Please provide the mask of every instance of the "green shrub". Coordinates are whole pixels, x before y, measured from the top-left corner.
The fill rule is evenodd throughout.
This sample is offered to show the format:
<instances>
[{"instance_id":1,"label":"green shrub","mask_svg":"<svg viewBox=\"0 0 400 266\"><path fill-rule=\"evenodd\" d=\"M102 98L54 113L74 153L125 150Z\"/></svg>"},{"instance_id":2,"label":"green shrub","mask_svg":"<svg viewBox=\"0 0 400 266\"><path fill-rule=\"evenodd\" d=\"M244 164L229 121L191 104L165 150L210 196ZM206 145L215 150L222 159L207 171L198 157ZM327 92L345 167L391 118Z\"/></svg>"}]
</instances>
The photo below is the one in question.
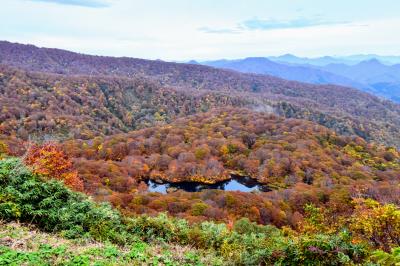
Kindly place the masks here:
<instances>
[{"instance_id":1,"label":"green shrub","mask_svg":"<svg viewBox=\"0 0 400 266\"><path fill-rule=\"evenodd\" d=\"M158 240L156 241L174 242L178 242L183 244L187 244L187 233L189 229L188 223L186 220L169 217L164 213L162 213L155 217L151 217L143 215L126 221L127 225L127 230L130 234L138 236L147 241Z\"/></svg>"},{"instance_id":2,"label":"green shrub","mask_svg":"<svg viewBox=\"0 0 400 266\"><path fill-rule=\"evenodd\" d=\"M280 263L284 264L311 265L347 265L351 262L355 262L358 263L364 261L367 255L367 250L364 245L356 244L351 243L351 239L348 233L344 232L332 236L324 235L312 235L308 236L306 235L302 236L295 242L286 246L283 250L286 255L279 259Z\"/></svg>"},{"instance_id":3,"label":"green shrub","mask_svg":"<svg viewBox=\"0 0 400 266\"><path fill-rule=\"evenodd\" d=\"M203 215L205 211L208 207L208 205L204 203L200 202L198 203L196 203L192 205L191 210L191 214L194 216L199 216Z\"/></svg>"},{"instance_id":4,"label":"green shrub","mask_svg":"<svg viewBox=\"0 0 400 266\"><path fill-rule=\"evenodd\" d=\"M260 233L270 234L275 233L278 231L276 227L267 225L260 225L254 222L251 222L248 218L244 217L235 222L234 226L234 230L239 233L241 234Z\"/></svg>"},{"instance_id":5,"label":"green shrub","mask_svg":"<svg viewBox=\"0 0 400 266\"><path fill-rule=\"evenodd\" d=\"M398 247L392 249L391 253L387 253L381 250L374 251L371 256L370 258L371 260L379 265L385 266L389 266L396 265L394 266L400 265L400 247Z\"/></svg>"},{"instance_id":6,"label":"green shrub","mask_svg":"<svg viewBox=\"0 0 400 266\"><path fill-rule=\"evenodd\" d=\"M54 232L60 232L67 237L79 237L86 234L91 236L99 240L111 240L117 243L124 243L128 240L124 225L120 213L112 209L110 205L105 203L97 204L90 200L83 194L71 191L60 182L52 180L45 182L38 176L34 175L23 165L19 159L12 158L0 160L0 218L6 220L17 220L22 222L33 223L43 230Z\"/></svg>"}]
</instances>

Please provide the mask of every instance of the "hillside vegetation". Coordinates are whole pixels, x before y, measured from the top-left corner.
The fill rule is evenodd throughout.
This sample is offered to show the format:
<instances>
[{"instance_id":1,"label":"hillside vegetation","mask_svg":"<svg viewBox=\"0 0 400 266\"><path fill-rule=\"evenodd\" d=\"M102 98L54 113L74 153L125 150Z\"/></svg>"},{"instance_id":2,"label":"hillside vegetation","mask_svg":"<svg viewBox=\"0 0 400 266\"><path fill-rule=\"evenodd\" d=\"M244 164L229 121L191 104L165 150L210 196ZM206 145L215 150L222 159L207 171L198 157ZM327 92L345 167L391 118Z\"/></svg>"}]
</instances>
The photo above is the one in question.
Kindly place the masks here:
<instances>
[{"instance_id":1,"label":"hillside vegetation","mask_svg":"<svg viewBox=\"0 0 400 266\"><path fill-rule=\"evenodd\" d=\"M211 67L189 64L181 64L130 58L116 58L84 55L56 49L38 48L34 46L0 42L0 63L8 67L15 67L26 70L46 73L63 74L52 78L46 76L45 80L74 80L73 76L80 75L86 75L93 94L104 94L103 98L108 99L108 107L130 105L133 97L122 99L114 94L118 91L136 90L137 85L119 86L103 79L110 76L118 80L122 78L135 79L148 79L154 84L173 88L193 95L193 90L203 92L214 92L228 97L232 94L240 93L240 98L249 99L257 104L250 104L255 108L263 110L271 110L280 115L287 117L307 119L326 126L333 129L340 134L357 135L366 139L390 145L399 145L400 111L399 105L350 88L328 85L319 86L280 79L271 76L239 73L232 71L216 69ZM25 82L38 84L40 94L45 93L41 86L49 90L55 87L54 81L43 85L43 77L36 81L37 75L27 78L23 77L18 83L26 90ZM83 85L78 83L74 86L68 85L62 86L62 90L69 99L74 94L75 100L85 102L84 96L77 93ZM8 81L15 81L15 75L3 69L2 78L2 92L16 88ZM209 105L205 99L198 99L189 104L190 109L204 105ZM177 98L172 96L172 102L168 101L171 105L165 111L170 111L171 106L181 109L186 105L178 101L175 105ZM157 97L150 92L138 98L143 101L143 96ZM129 111L135 113L140 111L135 109ZM44 112L46 107L38 106ZM232 105L239 106L234 101ZM67 111L64 115L70 115ZM32 77L34 81L29 82Z\"/></svg>"},{"instance_id":2,"label":"hillside vegetation","mask_svg":"<svg viewBox=\"0 0 400 266\"><path fill-rule=\"evenodd\" d=\"M204 182L214 183L219 180L228 178L230 171L252 177L263 183L283 182L282 178L288 178L286 186L304 181L309 184L325 182L330 179L330 183L343 182L346 178L355 180L360 179L379 178L380 180L393 178L400 174L399 164L400 154L393 148L369 144L360 138L342 137L327 128L303 120L285 119L274 115L251 111L246 109L224 108L175 120L170 124L87 141L74 140L64 143L70 156L94 160L117 161L130 166L130 176L136 179L147 176L175 182L184 181L195 181L197 177L205 178ZM131 167L134 163L146 165L143 172L135 173Z\"/></svg>"},{"instance_id":3,"label":"hillside vegetation","mask_svg":"<svg viewBox=\"0 0 400 266\"><path fill-rule=\"evenodd\" d=\"M228 222L233 219L245 217L262 224L289 225L296 227L296 223L304 218L303 206L310 202L331 209L333 214L347 213L353 209L350 199L360 194L384 203L400 204L398 196L400 192L398 185L400 173L400 155L396 149L382 146L369 144L360 138L342 137L327 128L306 121L280 118L274 115L255 112L244 109L225 108L176 120L170 124L92 140L76 140L64 142L63 148L72 158L75 167L85 182L85 190L100 200L110 201L116 206L128 213L155 213L166 210L173 215L195 221L208 220L216 220ZM208 183L229 179L232 173L250 177L277 190L267 193L257 193L251 194L240 192L214 191L205 191L194 193L179 191L165 195L157 193L148 193L144 181L149 178L158 182L163 181L173 182L192 181Z\"/></svg>"},{"instance_id":4,"label":"hillside vegetation","mask_svg":"<svg viewBox=\"0 0 400 266\"><path fill-rule=\"evenodd\" d=\"M291 231L280 230L272 226L260 226L243 219L236 222L233 227L207 222L191 226L184 220L169 218L164 215L153 217L144 216L132 218L124 217L108 205L95 203L83 195L68 189L59 182L33 174L17 158L0 159L0 218L8 222L14 221L27 222L36 225L37 229L58 234L50 235L11 223L2 225L0 232L0 264L59 265L83 265L132 264L167 265L194 264L199 265L264 264L269 265L276 264L285 265L300 264L319 265L323 264L336 265L382 261L396 261L396 249L393 254L377 252L371 254L366 242L354 243L354 237L345 231L333 234L309 233L300 236ZM310 218L307 226L315 226L319 216L318 210L310 206ZM378 208L392 208L390 204ZM395 212L390 217L400 214Z\"/></svg>"},{"instance_id":5,"label":"hillside vegetation","mask_svg":"<svg viewBox=\"0 0 400 266\"><path fill-rule=\"evenodd\" d=\"M57 177L76 190L85 191L99 201L108 201L128 215L143 214L155 214L163 212L195 222L208 220L230 222L244 217L261 224L273 224L277 226L290 226L295 229L305 216L304 205L311 204L326 209L334 222L338 215L350 215L356 209L351 199L359 197L370 198L382 203L399 204L400 155L396 149L379 145L372 145L357 137L343 137L326 128L307 121L281 118L274 115L256 112L245 109L223 108L177 120L169 124L116 135L85 140L71 140L58 144L33 145L29 149L25 160L38 174ZM192 181L210 183L229 179L232 173L251 177L261 183L270 186L271 192L253 193L213 190L207 190L195 193L178 191L165 195L158 193L148 193L145 181L149 178L157 182L164 181L173 182Z\"/></svg>"}]
</instances>

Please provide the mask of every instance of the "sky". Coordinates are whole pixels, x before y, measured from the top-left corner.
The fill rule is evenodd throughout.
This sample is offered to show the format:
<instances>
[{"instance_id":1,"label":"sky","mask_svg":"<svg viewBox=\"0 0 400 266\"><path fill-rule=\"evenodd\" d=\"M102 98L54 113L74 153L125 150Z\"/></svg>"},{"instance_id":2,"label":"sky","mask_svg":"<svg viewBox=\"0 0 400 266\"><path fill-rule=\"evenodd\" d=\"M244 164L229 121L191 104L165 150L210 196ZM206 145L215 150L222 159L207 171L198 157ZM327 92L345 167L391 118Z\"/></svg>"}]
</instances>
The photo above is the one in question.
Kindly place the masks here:
<instances>
[{"instance_id":1,"label":"sky","mask_svg":"<svg viewBox=\"0 0 400 266\"><path fill-rule=\"evenodd\" d=\"M193 59L198 60L230 59L254 56L275 56L289 53L309 57L332 55L342 56L356 54L400 55L400 0L222 0L1 0L0 18L0 40L32 44L42 47L52 47L90 54L131 57L180 61Z\"/></svg>"}]
</instances>

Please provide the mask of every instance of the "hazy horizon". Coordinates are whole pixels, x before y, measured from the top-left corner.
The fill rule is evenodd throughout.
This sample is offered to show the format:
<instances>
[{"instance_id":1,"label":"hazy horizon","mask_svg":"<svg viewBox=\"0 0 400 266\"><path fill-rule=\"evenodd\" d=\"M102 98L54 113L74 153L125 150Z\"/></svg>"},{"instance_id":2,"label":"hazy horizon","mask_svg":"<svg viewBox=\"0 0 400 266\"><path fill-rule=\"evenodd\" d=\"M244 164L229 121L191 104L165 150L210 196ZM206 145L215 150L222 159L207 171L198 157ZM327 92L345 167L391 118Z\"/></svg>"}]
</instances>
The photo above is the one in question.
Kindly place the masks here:
<instances>
[{"instance_id":1,"label":"hazy horizon","mask_svg":"<svg viewBox=\"0 0 400 266\"><path fill-rule=\"evenodd\" d=\"M117 56L105 54L99 54L87 52L77 51L72 50L58 47L54 47L37 45L33 43L28 43L6 40L0 40L6 42L27 45L33 45L39 48L57 49L74 52L82 54L97 56L116 57L124 57L144 59L153 60L160 60L168 62L173 62L186 63L192 61L202 62L224 60L241 60L249 58L264 58L268 59L270 57L275 57L292 56L300 58L309 59L317 59L327 57L338 59L345 59L349 57L373 57L370 59L375 59L375 57L400 57L400 55L392 54L385 55L381 54L360 54L354 53L356 54L340 55L333 55L309 56L311 57L306 56L302 56L295 54L288 53L282 54L273 55L255 56L249 55L249 56L229 58L227 57L204 59L199 60L196 58L192 58L185 60L176 60L172 59L170 60L166 60L159 58L146 58L131 56L124 56L126 55ZM376 60L380 61L379 59Z\"/></svg>"}]
</instances>

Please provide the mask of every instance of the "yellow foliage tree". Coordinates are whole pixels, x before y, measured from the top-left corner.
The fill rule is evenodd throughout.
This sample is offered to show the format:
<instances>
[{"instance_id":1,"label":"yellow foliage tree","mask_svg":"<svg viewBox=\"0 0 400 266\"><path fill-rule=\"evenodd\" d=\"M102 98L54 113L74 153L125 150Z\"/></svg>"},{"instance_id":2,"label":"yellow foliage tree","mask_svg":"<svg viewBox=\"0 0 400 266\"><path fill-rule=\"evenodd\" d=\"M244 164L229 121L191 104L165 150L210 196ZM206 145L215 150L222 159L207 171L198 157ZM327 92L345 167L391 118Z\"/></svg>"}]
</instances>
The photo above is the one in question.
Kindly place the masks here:
<instances>
[{"instance_id":1,"label":"yellow foliage tree","mask_svg":"<svg viewBox=\"0 0 400 266\"><path fill-rule=\"evenodd\" d=\"M350 225L350 229L359 239L368 241L376 247L380 248L386 251L390 251L390 249L400 245L400 210L395 204L385 204L383 205L378 202L371 199L356 199L353 201L355 205L355 210L352 217Z\"/></svg>"}]
</instances>

